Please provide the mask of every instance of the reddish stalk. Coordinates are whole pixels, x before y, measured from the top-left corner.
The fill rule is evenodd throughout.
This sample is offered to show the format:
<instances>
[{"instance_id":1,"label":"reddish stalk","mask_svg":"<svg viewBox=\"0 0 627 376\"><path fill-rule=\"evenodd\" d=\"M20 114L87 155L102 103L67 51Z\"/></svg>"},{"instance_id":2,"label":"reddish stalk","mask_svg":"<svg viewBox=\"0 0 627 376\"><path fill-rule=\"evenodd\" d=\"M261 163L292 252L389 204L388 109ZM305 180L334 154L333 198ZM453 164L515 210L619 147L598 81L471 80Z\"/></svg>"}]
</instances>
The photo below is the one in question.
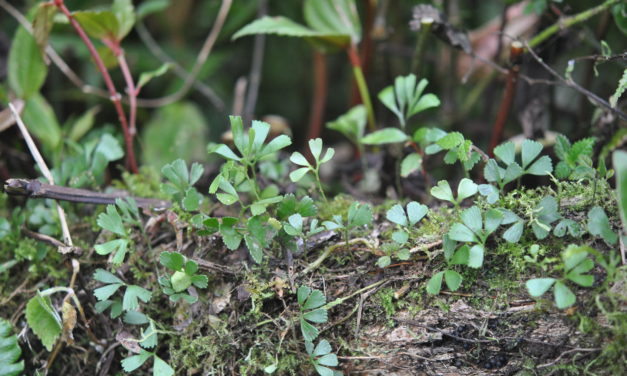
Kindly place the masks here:
<instances>
[{"instance_id":1,"label":"reddish stalk","mask_svg":"<svg viewBox=\"0 0 627 376\"><path fill-rule=\"evenodd\" d=\"M110 99L114 105L123 130L126 147L126 167L134 173L138 173L138 169L133 148L133 136L129 130L128 122L121 103L121 96L117 91L109 73L105 65L95 47L79 23L78 23L64 3L64 0L53 0L54 4L68 19L70 23L84 43L88 49L94 61L104 80L110 95Z\"/></svg>"},{"instance_id":2,"label":"reddish stalk","mask_svg":"<svg viewBox=\"0 0 627 376\"><path fill-rule=\"evenodd\" d=\"M358 50L355 44L351 44L346 50L351 64L353 68L353 73L355 81L359 90L362 102L366 108L367 111L368 123L370 131L376 131L376 123L372 104L366 81L362 70L362 66Z\"/></svg>"},{"instance_id":3,"label":"reddish stalk","mask_svg":"<svg viewBox=\"0 0 627 376\"><path fill-rule=\"evenodd\" d=\"M118 56L117 54L117 59L126 82L127 88L127 93L129 97L129 132L132 138L137 134L136 127L137 97L138 91L135 86L132 75L129 68L123 50Z\"/></svg>"},{"instance_id":4,"label":"reddish stalk","mask_svg":"<svg viewBox=\"0 0 627 376\"><path fill-rule=\"evenodd\" d=\"M508 117L515 94L515 89L519 71L520 69L518 62L519 58L523 51L523 47L520 42L514 41L510 46L510 62L511 66L508 71L506 78L506 84L504 93L494 125L488 154L492 157L494 148L501 142L506 121Z\"/></svg>"},{"instance_id":5,"label":"reddish stalk","mask_svg":"<svg viewBox=\"0 0 627 376\"><path fill-rule=\"evenodd\" d=\"M326 55L323 53L314 49L313 54L313 94L310 113L307 140L320 137L322 130L322 123L323 121L328 90Z\"/></svg>"}]
</instances>

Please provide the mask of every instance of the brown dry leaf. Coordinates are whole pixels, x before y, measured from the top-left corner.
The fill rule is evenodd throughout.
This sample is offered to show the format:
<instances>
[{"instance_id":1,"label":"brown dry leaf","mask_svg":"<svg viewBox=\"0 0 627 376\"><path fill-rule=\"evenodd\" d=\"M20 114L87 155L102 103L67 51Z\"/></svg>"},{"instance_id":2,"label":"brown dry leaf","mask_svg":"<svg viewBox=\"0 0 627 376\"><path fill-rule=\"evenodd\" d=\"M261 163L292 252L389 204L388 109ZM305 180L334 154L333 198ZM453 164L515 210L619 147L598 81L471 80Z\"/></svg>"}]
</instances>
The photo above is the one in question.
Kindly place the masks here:
<instances>
[{"instance_id":1,"label":"brown dry leaf","mask_svg":"<svg viewBox=\"0 0 627 376\"><path fill-rule=\"evenodd\" d=\"M77 322L77 315L76 310L72 304L65 300L62 307L62 314L63 328L62 332L63 340L70 344L74 344L73 331Z\"/></svg>"},{"instance_id":2,"label":"brown dry leaf","mask_svg":"<svg viewBox=\"0 0 627 376\"><path fill-rule=\"evenodd\" d=\"M125 348L133 353L137 354L141 352L141 349L137 340L128 332L122 331L116 335L116 340Z\"/></svg>"}]
</instances>

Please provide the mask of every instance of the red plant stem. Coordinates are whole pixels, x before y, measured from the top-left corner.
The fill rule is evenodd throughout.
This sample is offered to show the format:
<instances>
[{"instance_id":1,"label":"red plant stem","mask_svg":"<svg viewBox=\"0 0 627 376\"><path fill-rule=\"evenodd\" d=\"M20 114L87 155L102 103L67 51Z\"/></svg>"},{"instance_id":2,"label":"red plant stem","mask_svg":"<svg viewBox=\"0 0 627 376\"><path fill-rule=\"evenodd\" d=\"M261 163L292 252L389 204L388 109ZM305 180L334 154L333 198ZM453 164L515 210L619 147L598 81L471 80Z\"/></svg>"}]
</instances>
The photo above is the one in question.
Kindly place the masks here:
<instances>
[{"instance_id":1,"label":"red plant stem","mask_svg":"<svg viewBox=\"0 0 627 376\"><path fill-rule=\"evenodd\" d=\"M365 76L368 76L370 65L372 59L373 51L373 39L372 34L377 7L376 5L377 1L375 0L364 0L365 14L365 19L363 32L362 49L361 53L362 63L362 68Z\"/></svg>"},{"instance_id":2,"label":"red plant stem","mask_svg":"<svg viewBox=\"0 0 627 376\"><path fill-rule=\"evenodd\" d=\"M84 43L88 49L94 61L104 80L110 95L110 98L114 105L123 130L127 153L126 158L126 167L134 173L138 173L138 169L133 148L133 136L129 131L127 119L122 106L119 93L118 93L106 67L95 47L83 29L73 16L69 10L65 5L63 0L54 0L55 5L68 19L70 23Z\"/></svg>"},{"instance_id":3,"label":"red plant stem","mask_svg":"<svg viewBox=\"0 0 627 376\"><path fill-rule=\"evenodd\" d=\"M313 53L313 94L310 112L307 140L320 137L322 130L322 124L324 116L328 91L327 72L326 55L320 51L314 50Z\"/></svg>"},{"instance_id":4,"label":"red plant stem","mask_svg":"<svg viewBox=\"0 0 627 376\"><path fill-rule=\"evenodd\" d=\"M117 59L126 82L127 87L127 91L129 98L129 132L133 138L136 134L136 123L137 101L137 97L139 90L135 88L134 82L123 51L118 55L117 54Z\"/></svg>"},{"instance_id":5,"label":"red plant stem","mask_svg":"<svg viewBox=\"0 0 627 376\"><path fill-rule=\"evenodd\" d=\"M501 142L503 135L504 128L515 94L515 89L518 75L520 68L518 64L518 59L523 51L522 43L514 41L510 47L510 61L512 65L508 71L506 78L506 85L502 100L495 120L488 154L492 157L494 156L493 151L496 146Z\"/></svg>"}]
</instances>

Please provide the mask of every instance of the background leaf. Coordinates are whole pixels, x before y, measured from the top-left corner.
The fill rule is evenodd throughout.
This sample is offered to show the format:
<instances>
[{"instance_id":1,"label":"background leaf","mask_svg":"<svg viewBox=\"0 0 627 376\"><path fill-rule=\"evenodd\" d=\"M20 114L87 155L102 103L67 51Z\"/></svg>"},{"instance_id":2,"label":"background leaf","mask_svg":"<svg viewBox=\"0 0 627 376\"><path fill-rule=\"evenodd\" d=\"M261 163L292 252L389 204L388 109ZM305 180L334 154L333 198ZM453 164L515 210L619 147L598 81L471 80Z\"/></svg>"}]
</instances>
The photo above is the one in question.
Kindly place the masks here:
<instances>
[{"instance_id":1,"label":"background leaf","mask_svg":"<svg viewBox=\"0 0 627 376\"><path fill-rule=\"evenodd\" d=\"M29 300L26 307L26 318L29 326L40 340L44 346L48 351L52 351L53 346L62 331L61 319L52 306L49 297L43 297L38 293L34 297Z\"/></svg>"},{"instance_id":2,"label":"background leaf","mask_svg":"<svg viewBox=\"0 0 627 376\"><path fill-rule=\"evenodd\" d=\"M17 337L12 334L12 328L9 322L2 318L0 318L0 376L18 376L24 369L24 361L20 359L22 351L17 341Z\"/></svg>"},{"instance_id":3,"label":"background leaf","mask_svg":"<svg viewBox=\"0 0 627 376\"><path fill-rule=\"evenodd\" d=\"M37 44L35 38L22 27L19 27L14 36L9 54L7 72L9 85L18 98L27 99L38 92L45 80L47 73L47 67L42 56L42 52Z\"/></svg>"}]
</instances>

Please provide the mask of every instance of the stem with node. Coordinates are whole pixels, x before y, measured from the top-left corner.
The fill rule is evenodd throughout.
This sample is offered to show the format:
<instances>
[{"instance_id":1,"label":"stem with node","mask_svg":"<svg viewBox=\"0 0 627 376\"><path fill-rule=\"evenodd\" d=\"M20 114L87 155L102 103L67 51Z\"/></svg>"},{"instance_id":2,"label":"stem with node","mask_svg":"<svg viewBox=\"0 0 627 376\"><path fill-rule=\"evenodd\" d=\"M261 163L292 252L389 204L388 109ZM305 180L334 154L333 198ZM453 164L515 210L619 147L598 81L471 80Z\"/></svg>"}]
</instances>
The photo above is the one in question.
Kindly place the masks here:
<instances>
[{"instance_id":1,"label":"stem with node","mask_svg":"<svg viewBox=\"0 0 627 376\"><path fill-rule=\"evenodd\" d=\"M120 94L117 91L109 73L104 63L96 49L84 30L65 5L63 0L54 0L54 4L68 19L70 23L86 46L104 80L106 86L109 92L110 98L114 105L123 130L126 147L126 166L134 173L138 173L138 169L133 148L133 134L131 134L126 116L122 107Z\"/></svg>"}]
</instances>

